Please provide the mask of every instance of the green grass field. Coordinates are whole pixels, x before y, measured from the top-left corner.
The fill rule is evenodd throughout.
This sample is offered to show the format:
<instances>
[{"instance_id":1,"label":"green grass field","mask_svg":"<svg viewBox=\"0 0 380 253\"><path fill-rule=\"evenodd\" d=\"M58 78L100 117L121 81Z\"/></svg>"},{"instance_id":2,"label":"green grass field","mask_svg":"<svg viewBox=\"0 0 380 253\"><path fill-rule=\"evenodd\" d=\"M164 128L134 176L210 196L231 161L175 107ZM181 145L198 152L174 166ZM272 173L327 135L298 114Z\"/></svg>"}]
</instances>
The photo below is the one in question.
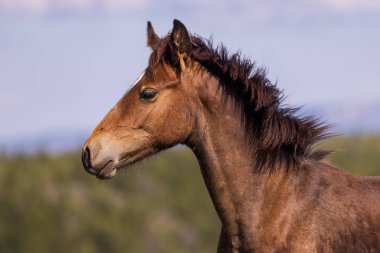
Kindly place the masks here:
<instances>
[{"instance_id":1,"label":"green grass field","mask_svg":"<svg viewBox=\"0 0 380 253\"><path fill-rule=\"evenodd\" d=\"M86 173L81 165L79 152L54 156L42 154L31 156L16 155L12 156L0 156L0 252L8 253L48 253L73 252L77 253L150 252L164 253L179 252L215 252L220 225L201 177L196 159L187 148L175 148L127 170L121 171L112 180L100 181ZM328 157L328 161L357 175L380 175L380 136L358 136L347 138L335 138L320 145L338 151Z\"/></svg>"}]
</instances>

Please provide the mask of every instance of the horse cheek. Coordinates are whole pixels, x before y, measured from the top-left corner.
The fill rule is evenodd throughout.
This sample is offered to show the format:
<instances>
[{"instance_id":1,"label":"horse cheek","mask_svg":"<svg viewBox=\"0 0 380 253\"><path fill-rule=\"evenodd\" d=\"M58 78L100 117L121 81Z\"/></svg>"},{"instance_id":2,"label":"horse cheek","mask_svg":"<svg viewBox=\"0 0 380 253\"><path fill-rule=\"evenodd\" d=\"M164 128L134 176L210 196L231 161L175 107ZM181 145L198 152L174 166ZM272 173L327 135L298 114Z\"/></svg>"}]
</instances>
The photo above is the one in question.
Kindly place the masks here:
<instances>
[{"instance_id":1,"label":"horse cheek","mask_svg":"<svg viewBox=\"0 0 380 253\"><path fill-rule=\"evenodd\" d=\"M190 133L191 129L190 125L192 125L190 121L189 113L186 113L180 110L173 108L168 113L167 117L160 119L162 120L161 125L157 134L159 135L158 138L163 146L169 147L175 145L184 141Z\"/></svg>"}]
</instances>

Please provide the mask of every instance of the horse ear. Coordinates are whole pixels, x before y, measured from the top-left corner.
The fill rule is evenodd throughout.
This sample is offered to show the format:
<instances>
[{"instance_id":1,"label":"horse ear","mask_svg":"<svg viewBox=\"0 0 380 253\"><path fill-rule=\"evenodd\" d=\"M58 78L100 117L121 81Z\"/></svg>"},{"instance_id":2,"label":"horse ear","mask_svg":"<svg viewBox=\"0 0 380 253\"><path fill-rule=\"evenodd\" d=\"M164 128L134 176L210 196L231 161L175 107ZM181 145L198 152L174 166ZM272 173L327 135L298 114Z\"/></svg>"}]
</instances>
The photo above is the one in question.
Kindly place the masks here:
<instances>
[{"instance_id":1,"label":"horse ear","mask_svg":"<svg viewBox=\"0 0 380 253\"><path fill-rule=\"evenodd\" d=\"M147 24L147 45L153 49L155 49L157 45L160 38L157 36L152 25L150 21L148 21Z\"/></svg>"},{"instance_id":2,"label":"horse ear","mask_svg":"<svg viewBox=\"0 0 380 253\"><path fill-rule=\"evenodd\" d=\"M184 24L179 21L180 20L174 19L173 22L173 28L172 32L170 36L171 38L171 42L175 49L178 50L177 54L181 54L190 52L192 46L189 33L188 32Z\"/></svg>"}]
</instances>

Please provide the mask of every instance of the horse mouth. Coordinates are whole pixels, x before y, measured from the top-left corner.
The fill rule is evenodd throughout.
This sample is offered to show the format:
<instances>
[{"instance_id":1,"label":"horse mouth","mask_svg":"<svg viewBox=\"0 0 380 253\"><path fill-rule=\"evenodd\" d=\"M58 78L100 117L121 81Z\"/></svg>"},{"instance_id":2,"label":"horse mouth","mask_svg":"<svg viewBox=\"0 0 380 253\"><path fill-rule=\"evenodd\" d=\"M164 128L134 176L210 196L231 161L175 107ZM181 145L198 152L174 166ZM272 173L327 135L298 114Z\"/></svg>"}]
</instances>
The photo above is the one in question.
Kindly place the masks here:
<instances>
[{"instance_id":1,"label":"horse mouth","mask_svg":"<svg viewBox=\"0 0 380 253\"><path fill-rule=\"evenodd\" d=\"M121 157L119 161L115 162L112 160L110 160L104 164L101 168L96 170L92 167L91 167L85 170L90 174L94 175L99 179L103 180L110 179L115 176L118 170L126 168L131 165L139 161L152 154L156 153L155 149L140 149L132 152L124 153Z\"/></svg>"},{"instance_id":2,"label":"horse mouth","mask_svg":"<svg viewBox=\"0 0 380 253\"><path fill-rule=\"evenodd\" d=\"M110 160L104 164L100 169L96 169L93 167L86 168L86 170L89 174L94 175L98 178L103 180L112 178L116 173L116 169L114 164L112 160Z\"/></svg>"}]
</instances>

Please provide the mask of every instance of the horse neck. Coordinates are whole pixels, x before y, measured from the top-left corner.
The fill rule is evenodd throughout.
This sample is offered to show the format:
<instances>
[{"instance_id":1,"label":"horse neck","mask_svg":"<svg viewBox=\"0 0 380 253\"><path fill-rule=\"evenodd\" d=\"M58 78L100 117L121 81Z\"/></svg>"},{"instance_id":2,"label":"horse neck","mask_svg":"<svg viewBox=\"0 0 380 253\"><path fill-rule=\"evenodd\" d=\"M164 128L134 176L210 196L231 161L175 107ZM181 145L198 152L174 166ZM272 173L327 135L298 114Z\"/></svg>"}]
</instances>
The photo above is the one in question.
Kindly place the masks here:
<instances>
[{"instance_id":1,"label":"horse neck","mask_svg":"<svg viewBox=\"0 0 380 253\"><path fill-rule=\"evenodd\" d=\"M201 103L209 108L199 108L197 121L195 129L186 144L192 149L198 159L204 180L216 210L221 220L223 226L223 230L230 239L230 243L241 244L241 238L248 237L252 238L260 221L259 217L261 208L264 201L264 196L273 191L270 187L276 185L283 184L286 177L285 173L277 172L269 175L268 173L259 175L254 173L255 155L255 146L247 140L247 135L239 113L237 113L232 101L224 103L222 101L221 89L216 88L217 80L211 80L207 82L207 88L201 91L207 94L203 96L214 100Z\"/></svg>"}]
</instances>

